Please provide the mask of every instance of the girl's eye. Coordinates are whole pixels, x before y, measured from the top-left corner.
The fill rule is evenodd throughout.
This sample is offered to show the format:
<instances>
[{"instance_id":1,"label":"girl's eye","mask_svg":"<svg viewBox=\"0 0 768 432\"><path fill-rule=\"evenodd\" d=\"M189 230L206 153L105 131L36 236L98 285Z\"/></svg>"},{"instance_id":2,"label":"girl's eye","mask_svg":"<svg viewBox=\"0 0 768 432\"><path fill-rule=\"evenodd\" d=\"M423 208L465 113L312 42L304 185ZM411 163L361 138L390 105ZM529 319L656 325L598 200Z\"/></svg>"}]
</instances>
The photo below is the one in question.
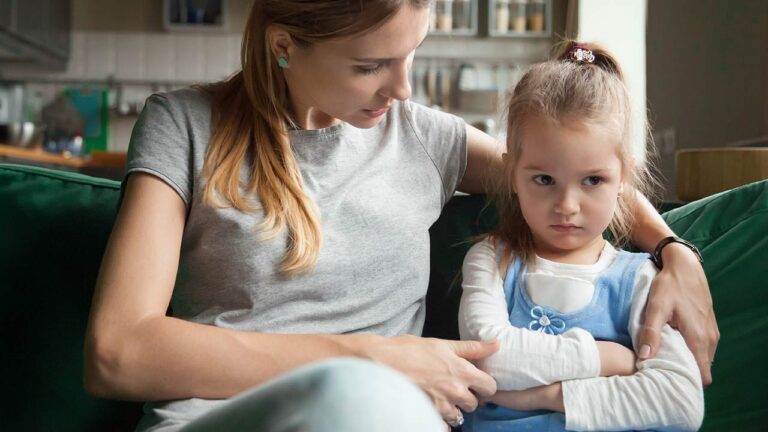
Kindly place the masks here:
<instances>
[{"instance_id":1,"label":"girl's eye","mask_svg":"<svg viewBox=\"0 0 768 432\"><path fill-rule=\"evenodd\" d=\"M383 64L379 64L373 67L369 66L356 66L355 69L360 73L365 75L369 75L377 73L383 68Z\"/></svg>"},{"instance_id":2,"label":"girl's eye","mask_svg":"<svg viewBox=\"0 0 768 432\"><path fill-rule=\"evenodd\" d=\"M554 184L554 181L552 177L547 175L537 175L533 177L534 184L535 183L539 185L550 185Z\"/></svg>"},{"instance_id":3,"label":"girl's eye","mask_svg":"<svg viewBox=\"0 0 768 432\"><path fill-rule=\"evenodd\" d=\"M589 176L583 180L583 184L589 186L595 186L603 182L603 178L599 176Z\"/></svg>"}]
</instances>

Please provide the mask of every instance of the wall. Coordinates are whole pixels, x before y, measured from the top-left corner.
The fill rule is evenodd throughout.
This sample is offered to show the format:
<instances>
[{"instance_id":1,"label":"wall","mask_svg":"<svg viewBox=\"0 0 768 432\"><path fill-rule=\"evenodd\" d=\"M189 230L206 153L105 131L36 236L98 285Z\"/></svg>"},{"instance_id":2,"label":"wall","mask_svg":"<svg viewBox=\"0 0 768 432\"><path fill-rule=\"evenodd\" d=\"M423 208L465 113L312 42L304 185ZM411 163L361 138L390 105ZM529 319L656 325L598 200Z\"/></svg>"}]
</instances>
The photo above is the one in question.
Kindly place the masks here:
<instances>
[{"instance_id":1,"label":"wall","mask_svg":"<svg viewBox=\"0 0 768 432\"><path fill-rule=\"evenodd\" d=\"M6 64L0 64L0 78L27 82L29 93L45 103L65 87L109 87L110 110L108 149L118 151L126 149L137 110L149 94L201 82L219 81L238 69L242 29L249 9L254 0L228 0L228 30L216 32L167 31L162 28L162 0L73 0L73 22L71 54L65 71L52 73L38 68ZM477 62L489 67L499 64L510 65L516 74L529 64L546 58L552 43L550 38L502 38L433 36L427 39L417 52L417 67L422 71L425 67L455 70L462 62ZM560 29L564 26L565 0L554 0L553 28ZM488 114L460 113L469 122L492 117ZM129 115L115 115L124 101L131 105ZM418 87L414 86L415 98Z\"/></svg>"},{"instance_id":2,"label":"wall","mask_svg":"<svg viewBox=\"0 0 768 432\"><path fill-rule=\"evenodd\" d=\"M599 0L578 0L571 9L570 25L575 27L576 39L586 41L600 43L616 57L622 68L630 92L634 113L643 113L646 109L646 85L645 30L646 0L623 0L619 1ZM646 145L644 126L640 116L636 116L634 123L633 151L638 161L645 161Z\"/></svg>"},{"instance_id":3,"label":"wall","mask_svg":"<svg viewBox=\"0 0 768 432\"><path fill-rule=\"evenodd\" d=\"M674 151L678 149L723 146L733 141L768 135L768 35L768 2L761 0L735 0L726 2L715 0L649 0L648 7L647 54L647 79L649 106L662 158L661 169L666 178L667 198L675 198L675 176Z\"/></svg>"},{"instance_id":4,"label":"wall","mask_svg":"<svg viewBox=\"0 0 768 432\"><path fill-rule=\"evenodd\" d=\"M72 0L72 26L74 31L99 32L138 32L147 33L164 31L162 24L162 0ZM247 12L254 0L228 0L226 18L228 22L228 28L223 32L228 33L241 33L247 17Z\"/></svg>"}]
</instances>

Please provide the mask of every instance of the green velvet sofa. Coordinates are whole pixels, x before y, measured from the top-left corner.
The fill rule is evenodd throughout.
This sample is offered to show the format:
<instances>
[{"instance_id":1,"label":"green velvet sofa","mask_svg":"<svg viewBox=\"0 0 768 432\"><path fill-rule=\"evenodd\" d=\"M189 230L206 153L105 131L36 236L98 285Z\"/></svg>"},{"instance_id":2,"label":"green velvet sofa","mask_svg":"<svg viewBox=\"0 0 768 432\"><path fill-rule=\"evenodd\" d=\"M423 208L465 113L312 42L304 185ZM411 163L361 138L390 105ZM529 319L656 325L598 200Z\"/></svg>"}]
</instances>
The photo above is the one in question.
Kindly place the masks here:
<instances>
[{"instance_id":1,"label":"green velvet sofa","mask_svg":"<svg viewBox=\"0 0 768 432\"><path fill-rule=\"evenodd\" d=\"M83 338L96 274L115 216L120 191L118 182L66 172L27 166L0 164L0 303L2 406L0 430L103 431L131 431L140 413L140 404L100 400L88 396L81 387ZM768 430L768 232L768 181L762 181L682 206L662 215L675 231L701 248L722 335L714 371L714 384L706 390L706 415L703 430ZM456 339L456 315L460 290L456 284L458 270L472 237L494 223L482 196L458 196L451 200L431 230L433 255L425 335Z\"/></svg>"}]
</instances>

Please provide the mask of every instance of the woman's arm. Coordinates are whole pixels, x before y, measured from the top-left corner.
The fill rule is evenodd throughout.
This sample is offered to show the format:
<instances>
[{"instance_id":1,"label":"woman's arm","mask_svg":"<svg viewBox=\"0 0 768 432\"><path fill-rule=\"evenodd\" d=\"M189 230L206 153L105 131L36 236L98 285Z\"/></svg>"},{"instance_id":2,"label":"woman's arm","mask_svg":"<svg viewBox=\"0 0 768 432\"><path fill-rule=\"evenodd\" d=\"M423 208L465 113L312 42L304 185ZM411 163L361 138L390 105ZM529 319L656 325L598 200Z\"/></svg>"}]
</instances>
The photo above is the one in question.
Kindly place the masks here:
<instances>
[{"instance_id":1,"label":"woman's arm","mask_svg":"<svg viewBox=\"0 0 768 432\"><path fill-rule=\"evenodd\" d=\"M620 345L610 342L595 342L589 332L576 328L558 336L544 334L514 327L510 323L495 248L488 239L471 247L465 259L462 272L463 280L463 291L459 311L459 328L462 339L483 340L498 340L500 345L499 351L479 362L479 366L494 377L500 390L517 390L540 386L568 379L615 375L626 375L634 372L635 353Z\"/></svg>"},{"instance_id":2,"label":"woman's arm","mask_svg":"<svg viewBox=\"0 0 768 432\"><path fill-rule=\"evenodd\" d=\"M705 387L712 382L711 365L720 336L713 308L712 298L703 269L696 256L686 247L673 243L663 249L662 256L665 265L654 280L648 298L645 322L640 335L638 355L642 358L653 358L661 347L661 330L667 323L681 332L686 343L695 356ZM645 197L638 194L638 217L632 241L646 252L652 253L660 240L674 234L655 209Z\"/></svg>"},{"instance_id":3,"label":"woman's arm","mask_svg":"<svg viewBox=\"0 0 768 432\"><path fill-rule=\"evenodd\" d=\"M489 180L494 178L500 171L502 160L501 156L505 150L501 143L490 136L470 125L466 125L467 145L467 164L465 173L459 185L458 190L467 193L485 193L489 184Z\"/></svg>"},{"instance_id":4,"label":"woman's arm","mask_svg":"<svg viewBox=\"0 0 768 432\"><path fill-rule=\"evenodd\" d=\"M133 400L162 400L194 397L209 398L227 398L306 363L327 357L348 356L367 358L390 366L408 375L429 394L445 418L455 417L456 405L468 410L475 409L476 395L489 395L496 391L492 378L474 367L469 360L477 360L495 351L496 345L420 338L411 336L388 338L369 335L291 335L242 332L184 321L166 315L176 276L186 213L182 200L168 185L151 175L137 173L130 175L122 205L104 257L93 301L85 346L84 382L87 389L96 396Z\"/></svg>"}]
</instances>

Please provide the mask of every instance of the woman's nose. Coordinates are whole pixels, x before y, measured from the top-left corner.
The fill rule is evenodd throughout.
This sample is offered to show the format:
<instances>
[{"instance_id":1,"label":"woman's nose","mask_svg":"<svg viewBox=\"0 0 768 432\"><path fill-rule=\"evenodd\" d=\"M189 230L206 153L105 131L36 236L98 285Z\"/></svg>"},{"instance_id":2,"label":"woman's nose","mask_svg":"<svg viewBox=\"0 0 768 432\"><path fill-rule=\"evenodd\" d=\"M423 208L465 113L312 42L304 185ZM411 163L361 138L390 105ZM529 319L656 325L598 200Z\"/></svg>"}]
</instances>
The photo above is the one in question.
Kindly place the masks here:
<instances>
[{"instance_id":1,"label":"woman's nose","mask_svg":"<svg viewBox=\"0 0 768 432\"><path fill-rule=\"evenodd\" d=\"M410 68L409 66L409 62L402 62L392 68L392 73L386 87L382 93L389 98L396 99L402 101L408 99L411 95L411 86L408 77Z\"/></svg>"}]
</instances>

